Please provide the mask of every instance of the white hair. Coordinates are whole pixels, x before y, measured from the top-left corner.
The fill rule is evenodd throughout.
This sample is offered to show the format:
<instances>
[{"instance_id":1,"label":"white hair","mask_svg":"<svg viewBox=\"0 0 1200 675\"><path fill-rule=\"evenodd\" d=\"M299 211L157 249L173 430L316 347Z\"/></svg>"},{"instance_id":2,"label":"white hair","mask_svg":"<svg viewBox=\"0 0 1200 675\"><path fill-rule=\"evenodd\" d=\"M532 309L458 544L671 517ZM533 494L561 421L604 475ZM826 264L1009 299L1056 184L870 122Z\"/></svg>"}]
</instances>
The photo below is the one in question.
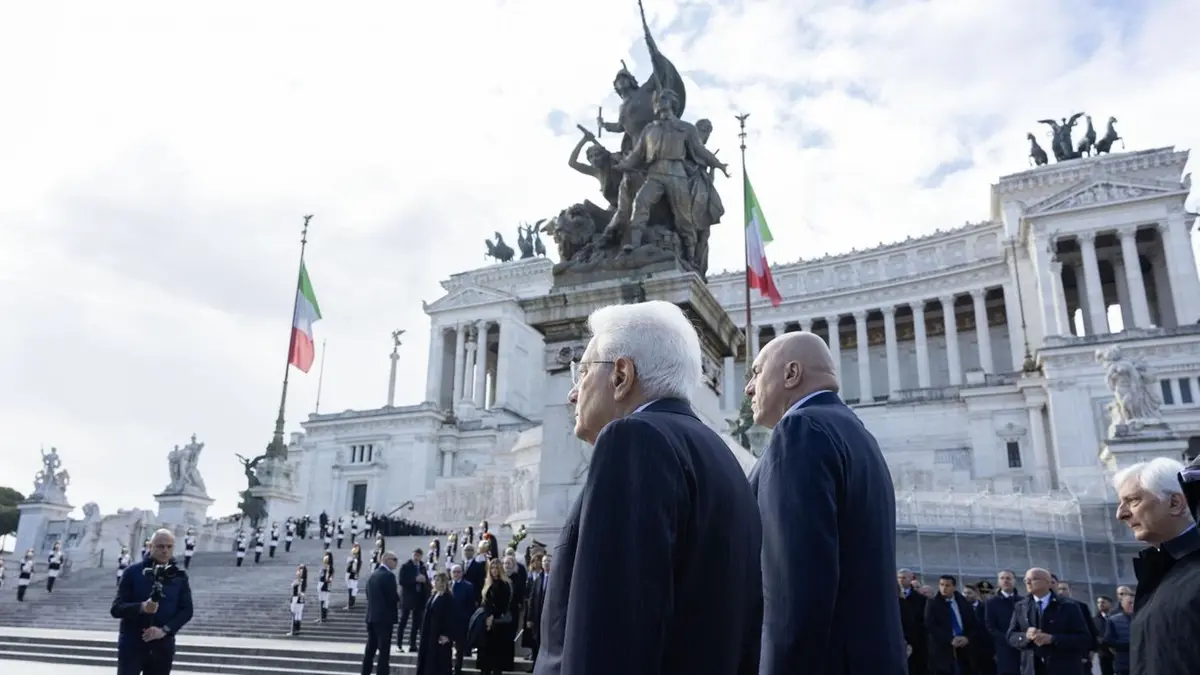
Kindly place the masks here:
<instances>
[{"instance_id":1,"label":"white hair","mask_svg":"<svg viewBox=\"0 0 1200 675\"><path fill-rule=\"evenodd\" d=\"M1113 479L1113 486L1118 491L1130 481L1135 480L1137 485L1153 494L1160 500L1166 500L1175 494L1183 494L1183 490L1178 480L1178 475L1184 468L1183 464L1177 460L1165 457L1159 457L1148 461L1140 462L1118 472Z\"/></svg>"},{"instance_id":2,"label":"white hair","mask_svg":"<svg viewBox=\"0 0 1200 675\"><path fill-rule=\"evenodd\" d=\"M614 361L618 358L632 359L642 392L648 399L675 398L690 400L702 377L702 359L699 338L693 326L678 306L664 301L651 301L641 303L609 306L594 311L588 319L595 359Z\"/></svg>"}]
</instances>

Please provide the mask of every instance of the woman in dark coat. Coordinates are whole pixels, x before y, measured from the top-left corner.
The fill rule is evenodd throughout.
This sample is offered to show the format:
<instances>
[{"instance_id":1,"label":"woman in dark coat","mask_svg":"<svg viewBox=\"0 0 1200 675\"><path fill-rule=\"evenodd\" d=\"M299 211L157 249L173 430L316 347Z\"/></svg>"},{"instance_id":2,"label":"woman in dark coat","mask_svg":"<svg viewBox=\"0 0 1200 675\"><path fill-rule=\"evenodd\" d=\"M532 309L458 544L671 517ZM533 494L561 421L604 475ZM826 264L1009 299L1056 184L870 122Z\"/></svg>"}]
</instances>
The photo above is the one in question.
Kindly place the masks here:
<instances>
[{"instance_id":1,"label":"woman in dark coat","mask_svg":"<svg viewBox=\"0 0 1200 675\"><path fill-rule=\"evenodd\" d=\"M513 619L511 612L512 596L511 584L506 577L501 559L491 559L488 564L488 574L482 593L486 629L477 661L477 667L483 675L502 675L503 671L512 667L513 651L511 626Z\"/></svg>"},{"instance_id":2,"label":"woman in dark coat","mask_svg":"<svg viewBox=\"0 0 1200 675\"><path fill-rule=\"evenodd\" d=\"M421 625L417 664L417 675L450 675L453 669L452 642L457 626L457 610L448 589L447 575L442 571L433 576L433 592L424 613Z\"/></svg>"}]
</instances>

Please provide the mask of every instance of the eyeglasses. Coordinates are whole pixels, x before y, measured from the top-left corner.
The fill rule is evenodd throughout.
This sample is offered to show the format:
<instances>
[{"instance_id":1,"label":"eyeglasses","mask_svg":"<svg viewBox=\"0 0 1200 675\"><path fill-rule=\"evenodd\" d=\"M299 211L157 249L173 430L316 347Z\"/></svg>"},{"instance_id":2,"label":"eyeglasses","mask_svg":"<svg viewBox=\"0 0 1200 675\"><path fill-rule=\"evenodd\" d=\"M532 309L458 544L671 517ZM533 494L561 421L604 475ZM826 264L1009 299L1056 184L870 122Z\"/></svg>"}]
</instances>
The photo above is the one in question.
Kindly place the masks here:
<instances>
[{"instance_id":1,"label":"eyeglasses","mask_svg":"<svg viewBox=\"0 0 1200 675\"><path fill-rule=\"evenodd\" d=\"M588 372L585 366L600 364L606 364L610 365L614 363L613 361L608 361L594 360L585 362L573 361L570 364L570 374L573 385L578 386L583 376Z\"/></svg>"}]
</instances>

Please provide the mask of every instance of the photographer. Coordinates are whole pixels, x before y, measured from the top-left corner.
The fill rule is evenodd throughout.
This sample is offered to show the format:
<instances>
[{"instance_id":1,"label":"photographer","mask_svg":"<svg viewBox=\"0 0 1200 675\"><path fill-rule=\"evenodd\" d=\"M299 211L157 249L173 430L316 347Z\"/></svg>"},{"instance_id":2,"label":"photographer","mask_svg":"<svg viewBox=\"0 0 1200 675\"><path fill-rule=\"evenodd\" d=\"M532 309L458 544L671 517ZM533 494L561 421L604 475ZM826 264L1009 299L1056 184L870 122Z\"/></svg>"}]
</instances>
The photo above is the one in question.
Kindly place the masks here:
<instances>
[{"instance_id":1,"label":"photographer","mask_svg":"<svg viewBox=\"0 0 1200 675\"><path fill-rule=\"evenodd\" d=\"M118 643L118 675L169 675L175 649L175 635L193 616L191 591L186 572L177 567L172 557L175 538L169 530L162 529L155 532L150 541L149 554L141 561L130 566L123 575L111 611L112 617L121 619Z\"/></svg>"}]
</instances>

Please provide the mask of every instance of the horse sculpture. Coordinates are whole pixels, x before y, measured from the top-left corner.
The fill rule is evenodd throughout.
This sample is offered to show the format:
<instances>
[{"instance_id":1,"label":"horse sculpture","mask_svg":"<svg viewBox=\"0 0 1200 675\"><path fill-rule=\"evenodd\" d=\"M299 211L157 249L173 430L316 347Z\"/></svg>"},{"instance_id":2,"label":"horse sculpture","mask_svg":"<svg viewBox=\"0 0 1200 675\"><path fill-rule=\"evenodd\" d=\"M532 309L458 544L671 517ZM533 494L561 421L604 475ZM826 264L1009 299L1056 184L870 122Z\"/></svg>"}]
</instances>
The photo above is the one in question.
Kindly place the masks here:
<instances>
[{"instance_id":1,"label":"horse sculpture","mask_svg":"<svg viewBox=\"0 0 1200 675\"><path fill-rule=\"evenodd\" d=\"M1113 143L1119 140L1123 150L1125 146L1122 138L1120 137L1115 129L1115 124L1118 120L1114 117L1109 117L1105 135L1095 143L1095 148L1096 154L1103 154L1110 153Z\"/></svg>"},{"instance_id":2,"label":"horse sculpture","mask_svg":"<svg viewBox=\"0 0 1200 675\"><path fill-rule=\"evenodd\" d=\"M1033 133L1028 133L1027 137L1031 144L1030 153L1030 162L1035 166L1041 166L1048 163L1048 156L1044 149L1038 143Z\"/></svg>"},{"instance_id":3,"label":"horse sculpture","mask_svg":"<svg viewBox=\"0 0 1200 675\"><path fill-rule=\"evenodd\" d=\"M512 260L515 252L510 246L505 243L502 236L499 232L495 232L495 242L489 239L485 240L487 251L484 258L493 258L500 262L508 262Z\"/></svg>"},{"instance_id":4,"label":"horse sculpture","mask_svg":"<svg viewBox=\"0 0 1200 675\"><path fill-rule=\"evenodd\" d=\"M1096 134L1092 122L1092 117L1089 115L1085 115L1086 123L1086 130L1076 149L1078 155L1091 157L1096 147Z\"/></svg>"}]
</instances>

